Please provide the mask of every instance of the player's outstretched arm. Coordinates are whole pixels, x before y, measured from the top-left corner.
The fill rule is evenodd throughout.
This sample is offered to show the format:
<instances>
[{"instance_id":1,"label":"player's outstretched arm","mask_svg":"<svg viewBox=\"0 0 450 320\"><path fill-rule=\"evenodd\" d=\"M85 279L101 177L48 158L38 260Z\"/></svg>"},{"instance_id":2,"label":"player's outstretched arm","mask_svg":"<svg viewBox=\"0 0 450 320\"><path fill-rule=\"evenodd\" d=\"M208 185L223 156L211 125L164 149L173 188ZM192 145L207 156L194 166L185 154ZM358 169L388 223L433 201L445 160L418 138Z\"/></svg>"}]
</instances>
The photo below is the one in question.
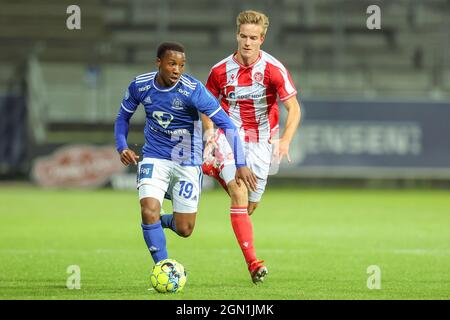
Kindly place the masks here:
<instances>
[{"instance_id":1,"label":"player's outstretched arm","mask_svg":"<svg viewBox=\"0 0 450 320\"><path fill-rule=\"evenodd\" d=\"M214 139L215 138L214 125L213 121L208 117L204 114L202 112L201 116L203 128L204 136L204 141L206 141L204 150L209 150L209 149L213 150L216 146L216 143Z\"/></svg>"},{"instance_id":2,"label":"player's outstretched arm","mask_svg":"<svg viewBox=\"0 0 450 320\"><path fill-rule=\"evenodd\" d=\"M135 154L135 152L128 148L127 142L127 138L129 127L129 121L132 115L133 114L127 112L121 108L116 119L114 128L114 132L116 144L116 148L120 155L120 159L123 164L127 166L131 164L137 165L137 161L140 157Z\"/></svg>"},{"instance_id":3,"label":"player's outstretched arm","mask_svg":"<svg viewBox=\"0 0 450 320\"><path fill-rule=\"evenodd\" d=\"M296 97L294 96L283 102L284 105L288 112L285 125L285 131L280 139L271 139L270 143L274 145L274 157L277 159L279 164L285 155L290 163L291 161L289 150L290 144L299 125L301 118L301 110L300 105Z\"/></svg>"},{"instance_id":4,"label":"player's outstretched arm","mask_svg":"<svg viewBox=\"0 0 450 320\"><path fill-rule=\"evenodd\" d=\"M216 98L203 86L199 85L196 91L192 97L198 110L206 116L202 116L202 121L206 119L206 126L204 123L204 129L210 129L214 126L208 121L212 121L216 126L224 131L227 140L233 152L236 168L236 175L235 179L238 184L242 181L246 184L247 188L253 191L256 191L256 177L252 171L248 168L245 160L245 156L237 128L236 127L226 113L222 108Z\"/></svg>"},{"instance_id":5,"label":"player's outstretched arm","mask_svg":"<svg viewBox=\"0 0 450 320\"><path fill-rule=\"evenodd\" d=\"M139 158L132 150L128 148L127 142L127 138L129 129L129 124L130 120L137 108L140 102L140 98L137 91L135 84L135 79L129 85L121 104L114 126L114 133L116 145L116 149L120 155L121 162L125 165L135 164L136 165Z\"/></svg>"},{"instance_id":6,"label":"player's outstretched arm","mask_svg":"<svg viewBox=\"0 0 450 320\"><path fill-rule=\"evenodd\" d=\"M246 163L244 151L238 130L225 112L221 109L213 115L211 119L217 126L225 132L225 136L233 152L236 167L236 171L235 180L239 186L242 180L247 187L250 191L256 191L256 187L257 181L255 174L248 168Z\"/></svg>"},{"instance_id":7,"label":"player's outstretched arm","mask_svg":"<svg viewBox=\"0 0 450 320\"><path fill-rule=\"evenodd\" d=\"M205 114L201 114L202 123L203 127L204 134L206 139L206 141L208 141L210 137L214 136L214 124L212 120L207 116Z\"/></svg>"}]
</instances>

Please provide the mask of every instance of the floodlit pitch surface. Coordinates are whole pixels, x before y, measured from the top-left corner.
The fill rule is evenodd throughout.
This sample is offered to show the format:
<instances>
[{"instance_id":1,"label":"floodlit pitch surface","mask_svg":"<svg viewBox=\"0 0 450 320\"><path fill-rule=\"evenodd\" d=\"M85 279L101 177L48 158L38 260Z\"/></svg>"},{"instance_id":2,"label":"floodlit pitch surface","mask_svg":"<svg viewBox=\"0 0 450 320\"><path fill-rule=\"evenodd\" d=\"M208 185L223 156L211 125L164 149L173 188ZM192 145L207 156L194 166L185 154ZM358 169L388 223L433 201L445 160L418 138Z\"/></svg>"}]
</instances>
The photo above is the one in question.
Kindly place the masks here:
<instances>
[{"instance_id":1,"label":"floodlit pitch surface","mask_svg":"<svg viewBox=\"0 0 450 320\"><path fill-rule=\"evenodd\" d=\"M255 286L251 281L230 225L229 214L229 200L222 191L203 192L195 230L190 238L178 238L172 231L166 230L169 256L181 262L187 269L189 279L183 293L161 295L150 289L149 274L153 263L145 246L140 225L140 210L136 193L107 190L98 191L48 190L2 185L0 191L0 299L291 299L450 299L450 193L443 191L402 190L337 190L269 189L253 217L258 258L265 259L270 273L263 285ZM70 265L80 266L80 289L67 289L67 279L72 275L66 272ZM163 208L171 210L167 202Z\"/></svg>"}]
</instances>

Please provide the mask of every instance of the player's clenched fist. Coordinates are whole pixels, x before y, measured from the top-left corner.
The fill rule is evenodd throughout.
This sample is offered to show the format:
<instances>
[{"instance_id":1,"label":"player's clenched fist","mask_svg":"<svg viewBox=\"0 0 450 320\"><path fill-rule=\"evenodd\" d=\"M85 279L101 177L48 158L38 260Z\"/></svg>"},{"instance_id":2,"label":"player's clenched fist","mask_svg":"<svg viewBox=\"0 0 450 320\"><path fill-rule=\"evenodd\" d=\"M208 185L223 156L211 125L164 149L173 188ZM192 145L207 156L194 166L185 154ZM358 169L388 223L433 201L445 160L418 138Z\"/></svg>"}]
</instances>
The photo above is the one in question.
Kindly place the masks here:
<instances>
[{"instance_id":1,"label":"player's clenched fist","mask_svg":"<svg viewBox=\"0 0 450 320\"><path fill-rule=\"evenodd\" d=\"M135 152L129 149L124 149L120 154L120 159L122 163L126 166L130 165L131 164L137 165L137 162L139 158L139 156L135 154Z\"/></svg>"}]
</instances>

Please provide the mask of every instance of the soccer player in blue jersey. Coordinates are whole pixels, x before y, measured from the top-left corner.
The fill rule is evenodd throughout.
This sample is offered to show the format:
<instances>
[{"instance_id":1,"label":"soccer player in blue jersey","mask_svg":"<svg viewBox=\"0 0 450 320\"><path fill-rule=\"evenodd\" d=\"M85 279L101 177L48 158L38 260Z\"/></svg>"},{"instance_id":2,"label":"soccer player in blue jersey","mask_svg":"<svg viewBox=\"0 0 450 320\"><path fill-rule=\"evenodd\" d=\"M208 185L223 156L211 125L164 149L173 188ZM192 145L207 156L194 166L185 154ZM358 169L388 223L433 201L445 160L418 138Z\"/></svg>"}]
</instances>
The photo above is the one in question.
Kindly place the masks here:
<instances>
[{"instance_id":1,"label":"soccer player in blue jersey","mask_svg":"<svg viewBox=\"0 0 450 320\"><path fill-rule=\"evenodd\" d=\"M218 102L209 92L202 83L189 75L183 74L185 63L184 47L178 43L165 42L158 47L156 63L159 71L138 75L128 87L115 123L115 139L121 162L125 165L138 165L137 186L140 200L143 237L155 263L168 257L165 235L162 228L169 228L182 237L188 237L193 231L201 191L202 173L202 127L199 112L205 114L220 128L227 132L227 139L234 152L236 167L236 180L253 190L256 188L256 177L246 165L241 142L236 128ZM129 121L140 103L145 107L146 123L144 131L145 141L142 151L143 159L139 162L139 157L127 144ZM160 215L161 205L166 194L171 198L173 206L173 214Z\"/></svg>"}]
</instances>

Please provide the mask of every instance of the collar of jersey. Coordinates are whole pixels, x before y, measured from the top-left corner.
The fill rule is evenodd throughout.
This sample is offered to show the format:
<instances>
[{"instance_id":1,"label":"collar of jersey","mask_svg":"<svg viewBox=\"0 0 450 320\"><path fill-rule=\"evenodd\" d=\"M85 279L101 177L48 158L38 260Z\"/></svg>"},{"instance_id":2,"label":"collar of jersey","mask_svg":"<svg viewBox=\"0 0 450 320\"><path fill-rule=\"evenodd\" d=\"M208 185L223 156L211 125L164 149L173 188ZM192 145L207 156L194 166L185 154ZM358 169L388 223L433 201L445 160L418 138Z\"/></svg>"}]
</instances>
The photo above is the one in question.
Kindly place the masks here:
<instances>
[{"instance_id":1,"label":"collar of jersey","mask_svg":"<svg viewBox=\"0 0 450 320\"><path fill-rule=\"evenodd\" d=\"M157 90L161 92L166 92L170 91L177 86L181 78L181 75L179 79L173 86L166 89L162 89L158 87L156 80L157 77L159 73L156 73L156 74L152 81L153 81L153 87Z\"/></svg>"},{"instance_id":2,"label":"collar of jersey","mask_svg":"<svg viewBox=\"0 0 450 320\"><path fill-rule=\"evenodd\" d=\"M248 68L252 67L257 63L260 61L262 54L262 50L260 50L259 53L258 58L250 65L246 66L241 63L237 60L236 55L238 52L233 53L232 58L237 64L243 68Z\"/></svg>"}]
</instances>

